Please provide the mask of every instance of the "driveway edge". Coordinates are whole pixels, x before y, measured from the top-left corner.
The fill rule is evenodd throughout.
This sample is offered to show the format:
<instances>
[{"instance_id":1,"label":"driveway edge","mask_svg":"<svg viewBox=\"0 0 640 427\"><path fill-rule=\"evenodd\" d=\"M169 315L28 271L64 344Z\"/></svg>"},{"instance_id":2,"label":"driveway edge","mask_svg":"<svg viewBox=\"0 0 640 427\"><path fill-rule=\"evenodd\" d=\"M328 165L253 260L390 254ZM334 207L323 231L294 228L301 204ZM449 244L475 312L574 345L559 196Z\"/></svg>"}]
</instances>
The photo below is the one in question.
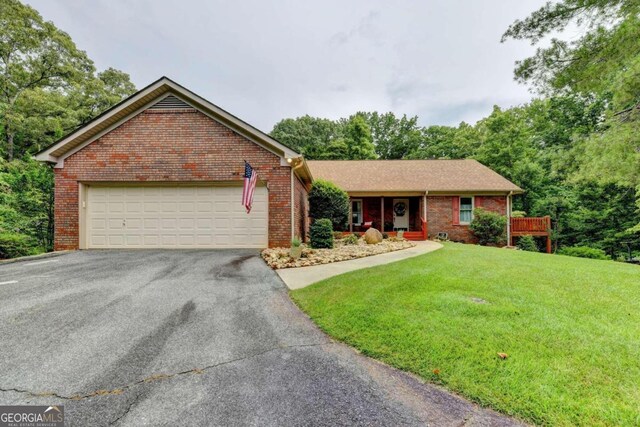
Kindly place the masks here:
<instances>
[{"instance_id":1,"label":"driveway edge","mask_svg":"<svg viewBox=\"0 0 640 427\"><path fill-rule=\"evenodd\" d=\"M390 263L403 260L425 254L443 248L442 244L432 241L418 241L416 246L406 249L350 260L306 267L279 269L275 270L280 278L290 290L300 289L325 279L348 272Z\"/></svg>"},{"instance_id":2,"label":"driveway edge","mask_svg":"<svg viewBox=\"0 0 640 427\"><path fill-rule=\"evenodd\" d=\"M0 260L0 266L7 264L10 264L35 260L42 259L51 258L63 255L75 251L69 250L63 251L56 251L40 254L20 257L3 260Z\"/></svg>"}]
</instances>

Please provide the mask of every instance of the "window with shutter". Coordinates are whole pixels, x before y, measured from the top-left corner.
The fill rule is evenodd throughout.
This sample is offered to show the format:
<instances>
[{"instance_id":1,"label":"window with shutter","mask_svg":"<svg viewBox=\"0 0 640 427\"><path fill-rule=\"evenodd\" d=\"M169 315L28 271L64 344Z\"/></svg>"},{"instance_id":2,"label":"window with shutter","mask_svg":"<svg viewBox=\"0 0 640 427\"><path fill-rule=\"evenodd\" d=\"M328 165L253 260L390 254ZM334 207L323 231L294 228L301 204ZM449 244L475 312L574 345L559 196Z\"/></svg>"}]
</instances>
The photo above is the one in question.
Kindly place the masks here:
<instances>
[{"instance_id":1,"label":"window with shutter","mask_svg":"<svg viewBox=\"0 0 640 427\"><path fill-rule=\"evenodd\" d=\"M459 197L460 204L459 211L459 224L468 224L472 221L473 217L473 197Z\"/></svg>"}]
</instances>

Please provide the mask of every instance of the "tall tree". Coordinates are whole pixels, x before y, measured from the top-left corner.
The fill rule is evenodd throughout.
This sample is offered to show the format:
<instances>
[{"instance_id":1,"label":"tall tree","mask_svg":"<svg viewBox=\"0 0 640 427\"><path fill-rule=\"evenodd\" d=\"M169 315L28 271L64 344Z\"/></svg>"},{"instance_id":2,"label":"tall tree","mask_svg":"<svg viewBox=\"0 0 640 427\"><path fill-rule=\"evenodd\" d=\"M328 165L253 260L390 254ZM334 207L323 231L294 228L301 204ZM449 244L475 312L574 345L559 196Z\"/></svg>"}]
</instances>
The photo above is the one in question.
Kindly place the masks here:
<instances>
[{"instance_id":1,"label":"tall tree","mask_svg":"<svg viewBox=\"0 0 640 427\"><path fill-rule=\"evenodd\" d=\"M371 131L371 140L375 147L375 151L378 157L382 159L401 159L405 157L419 146L421 139L421 130L417 123L417 116L411 117L404 116L397 118L393 112L382 113L374 112L358 112L357 114L364 118L368 125Z\"/></svg>"},{"instance_id":2,"label":"tall tree","mask_svg":"<svg viewBox=\"0 0 640 427\"><path fill-rule=\"evenodd\" d=\"M343 142L346 147L346 154L343 158L350 160L376 159L375 148L372 141L371 130L363 115L359 114L355 114L342 123L342 138ZM333 158L332 153L328 152L327 155Z\"/></svg>"},{"instance_id":3,"label":"tall tree","mask_svg":"<svg viewBox=\"0 0 640 427\"><path fill-rule=\"evenodd\" d=\"M53 225L53 174L51 168L29 158L28 155L53 142L79 125L87 122L100 113L134 92L135 88L126 73L110 68L97 74L92 61L78 49L68 35L55 27L53 23L44 21L37 11L15 0L0 0L0 234L6 239L26 242L28 252L52 249Z\"/></svg>"},{"instance_id":4,"label":"tall tree","mask_svg":"<svg viewBox=\"0 0 640 427\"><path fill-rule=\"evenodd\" d=\"M585 97L595 97L605 101L607 108L604 113L604 122L584 141L578 174L583 179L596 180L603 184L613 184L625 187L634 186L640 195L640 78L640 3L636 0L565 0L555 3L548 3L525 19L514 22L503 35L503 41L510 38L528 40L533 44L538 44L551 33L564 30L568 25L577 25L584 34L574 40L552 39L548 46L538 48L535 55L518 62L515 70L516 80L531 84L542 93L550 94L567 93ZM640 196L636 203L640 209Z\"/></svg>"},{"instance_id":5,"label":"tall tree","mask_svg":"<svg viewBox=\"0 0 640 427\"><path fill-rule=\"evenodd\" d=\"M302 153L307 159L316 159L323 158L331 142L338 137L340 131L338 125L334 122L328 119L317 118L307 115L293 119L291 118L284 119L276 124L270 134L273 137L284 144Z\"/></svg>"},{"instance_id":6,"label":"tall tree","mask_svg":"<svg viewBox=\"0 0 640 427\"><path fill-rule=\"evenodd\" d=\"M59 30L51 22L45 22L36 10L15 0L0 0L0 111L2 115L5 140L3 142L5 155L9 161L14 158L14 141L17 133L20 132L25 121L25 115L16 108L21 98L29 91L41 89L55 90L64 88L82 79L85 74L93 72L93 65L84 52L79 50L67 34Z\"/></svg>"}]
</instances>

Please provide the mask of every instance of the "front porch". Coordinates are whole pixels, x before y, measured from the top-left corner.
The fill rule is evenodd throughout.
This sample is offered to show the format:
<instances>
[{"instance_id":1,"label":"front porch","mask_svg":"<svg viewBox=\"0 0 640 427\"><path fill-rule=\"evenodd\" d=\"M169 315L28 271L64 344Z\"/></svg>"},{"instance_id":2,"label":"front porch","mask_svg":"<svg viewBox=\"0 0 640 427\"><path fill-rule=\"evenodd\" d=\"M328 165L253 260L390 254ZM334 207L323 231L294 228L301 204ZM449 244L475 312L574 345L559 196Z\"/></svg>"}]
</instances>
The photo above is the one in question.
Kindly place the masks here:
<instances>
[{"instance_id":1,"label":"front porch","mask_svg":"<svg viewBox=\"0 0 640 427\"><path fill-rule=\"evenodd\" d=\"M395 236L401 231L407 240L426 240L428 235L426 220L426 203L424 196L400 196L356 197L350 197L349 232L364 234L368 228L375 228L390 236Z\"/></svg>"}]
</instances>

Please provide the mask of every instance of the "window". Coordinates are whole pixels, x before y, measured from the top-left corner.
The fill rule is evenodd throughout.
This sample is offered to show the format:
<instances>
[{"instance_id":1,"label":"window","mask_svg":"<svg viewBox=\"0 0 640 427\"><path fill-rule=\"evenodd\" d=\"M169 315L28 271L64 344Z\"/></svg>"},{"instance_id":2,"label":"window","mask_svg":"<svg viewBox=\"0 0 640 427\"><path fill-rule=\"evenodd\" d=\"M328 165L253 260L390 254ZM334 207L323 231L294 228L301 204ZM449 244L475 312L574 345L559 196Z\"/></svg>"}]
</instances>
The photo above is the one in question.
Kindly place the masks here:
<instances>
[{"instance_id":1,"label":"window","mask_svg":"<svg viewBox=\"0 0 640 427\"><path fill-rule=\"evenodd\" d=\"M460 212L459 210L460 218L460 224L468 224L472 221L473 215L473 197L460 197Z\"/></svg>"},{"instance_id":2,"label":"window","mask_svg":"<svg viewBox=\"0 0 640 427\"><path fill-rule=\"evenodd\" d=\"M352 200L352 223L357 225L361 225L363 221L362 204L362 200L356 199L357 200Z\"/></svg>"}]
</instances>

